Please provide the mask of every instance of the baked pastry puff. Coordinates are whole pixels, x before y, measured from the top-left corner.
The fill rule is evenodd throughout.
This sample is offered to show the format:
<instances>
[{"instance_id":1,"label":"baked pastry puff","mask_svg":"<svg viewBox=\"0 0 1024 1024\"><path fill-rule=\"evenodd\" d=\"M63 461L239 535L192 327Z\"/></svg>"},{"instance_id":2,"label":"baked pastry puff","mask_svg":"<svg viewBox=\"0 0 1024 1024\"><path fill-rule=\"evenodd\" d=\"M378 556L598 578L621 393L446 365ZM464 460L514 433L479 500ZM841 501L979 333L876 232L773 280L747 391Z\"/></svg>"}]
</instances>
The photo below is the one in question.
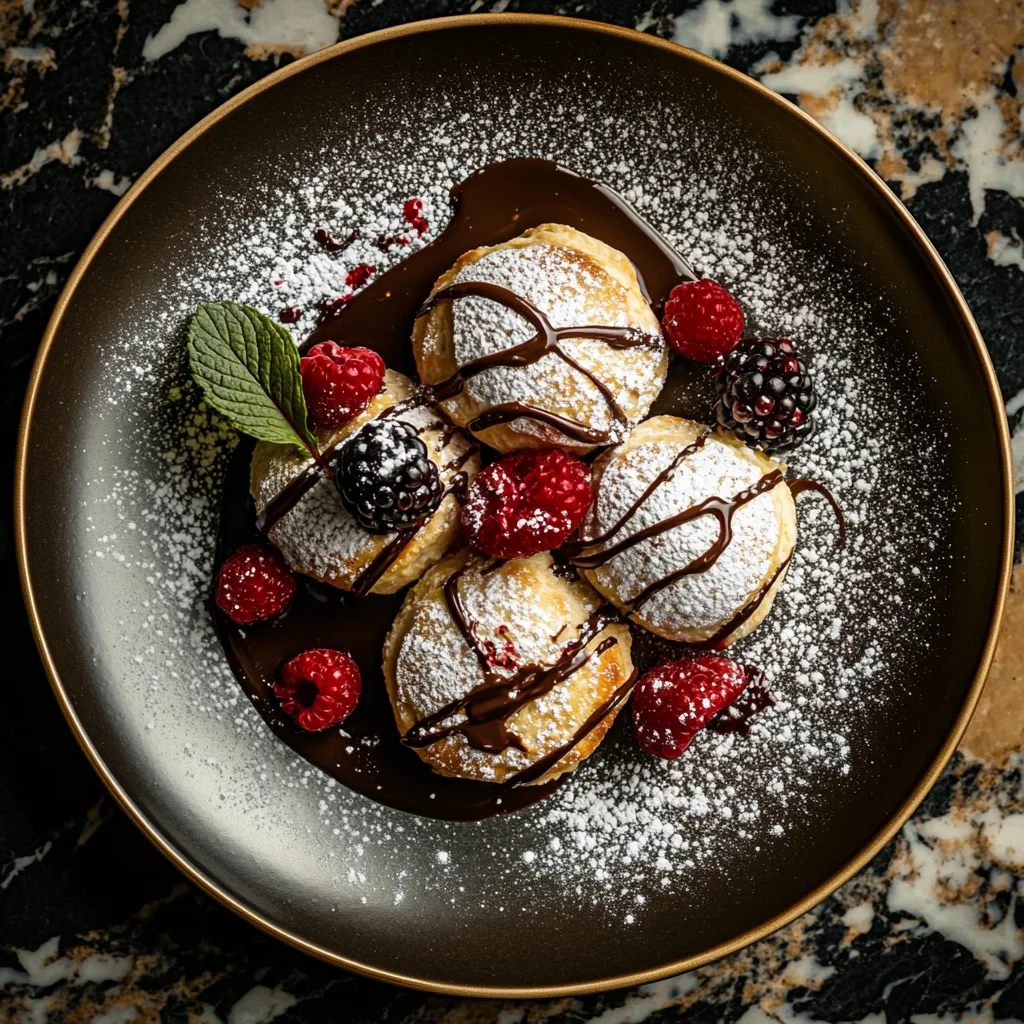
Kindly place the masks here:
<instances>
[{"instance_id":1,"label":"baked pastry puff","mask_svg":"<svg viewBox=\"0 0 1024 1024\"><path fill-rule=\"evenodd\" d=\"M502 453L520 448L557 446L580 453L621 440L648 411L665 382L669 358L658 321L643 294L632 264L622 253L595 238L562 224L543 224L505 243L469 251L438 279L412 334L413 347L420 378L449 397L441 403L451 419Z\"/></svg>"},{"instance_id":2,"label":"baked pastry puff","mask_svg":"<svg viewBox=\"0 0 1024 1024\"><path fill-rule=\"evenodd\" d=\"M581 527L573 560L596 589L643 627L671 640L723 648L748 633L765 618L782 583L796 539L796 517L792 495L782 476L784 467L762 453L747 448L695 422L670 416L658 416L641 423L624 443L602 454L595 462L592 480L596 498Z\"/></svg>"},{"instance_id":3,"label":"baked pastry puff","mask_svg":"<svg viewBox=\"0 0 1024 1024\"><path fill-rule=\"evenodd\" d=\"M438 774L495 783L539 785L573 769L597 748L632 689L633 675L629 629L585 582L565 573L547 552L499 563L464 550L450 555L428 571L408 594L385 642L383 668L398 727L406 742Z\"/></svg>"},{"instance_id":4,"label":"baked pastry puff","mask_svg":"<svg viewBox=\"0 0 1024 1024\"><path fill-rule=\"evenodd\" d=\"M362 593L390 594L417 579L461 537L457 494L448 492L436 510L420 528L383 534L367 533L345 509L333 479L325 472L307 492L267 530L268 539L277 546L292 569L341 589ZM397 415L416 427L432 461L438 466L441 484L449 490L458 482L468 488L480 466L478 449L464 433L445 424L429 405L414 405ZM250 470L250 489L258 514L264 514L271 502L311 465L311 460L288 446L259 442L254 450ZM413 394L413 382L390 368L385 374L383 389L363 412L337 429L319 428L313 430L321 451L325 451Z\"/></svg>"}]
</instances>

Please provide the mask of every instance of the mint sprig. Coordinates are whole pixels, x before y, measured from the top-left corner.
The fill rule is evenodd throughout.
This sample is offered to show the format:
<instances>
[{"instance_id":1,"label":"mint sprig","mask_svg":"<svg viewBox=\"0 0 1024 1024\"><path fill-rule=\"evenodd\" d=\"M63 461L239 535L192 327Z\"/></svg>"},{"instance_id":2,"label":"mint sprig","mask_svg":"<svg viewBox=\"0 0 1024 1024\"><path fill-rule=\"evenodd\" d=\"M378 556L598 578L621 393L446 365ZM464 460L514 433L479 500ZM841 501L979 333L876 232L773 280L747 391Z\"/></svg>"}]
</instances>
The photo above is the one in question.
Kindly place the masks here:
<instances>
[{"instance_id":1,"label":"mint sprig","mask_svg":"<svg viewBox=\"0 0 1024 1024\"><path fill-rule=\"evenodd\" d=\"M254 308L227 301L200 304L190 322L188 332L188 354L191 370L207 401L238 430L258 439L274 443L292 445L316 456L318 443L307 427L307 411L302 388L298 351L287 330Z\"/></svg>"}]
</instances>

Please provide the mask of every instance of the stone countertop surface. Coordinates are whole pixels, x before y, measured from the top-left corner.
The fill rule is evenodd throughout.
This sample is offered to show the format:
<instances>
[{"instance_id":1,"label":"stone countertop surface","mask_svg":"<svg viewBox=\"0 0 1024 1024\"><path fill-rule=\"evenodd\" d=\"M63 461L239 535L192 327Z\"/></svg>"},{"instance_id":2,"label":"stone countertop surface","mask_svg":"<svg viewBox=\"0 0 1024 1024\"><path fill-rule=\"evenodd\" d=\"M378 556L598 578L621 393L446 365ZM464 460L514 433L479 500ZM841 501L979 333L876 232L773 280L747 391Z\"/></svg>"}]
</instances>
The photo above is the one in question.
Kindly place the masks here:
<instances>
[{"instance_id":1,"label":"stone countertop surface","mask_svg":"<svg viewBox=\"0 0 1024 1024\"><path fill-rule=\"evenodd\" d=\"M284 62L343 38L421 18L491 9L572 14L639 28L710 53L790 97L871 162L929 234L966 296L991 351L1014 430L1024 417L1024 155L1021 116L1024 81L1024 0L840 0L701 0L587 0L569 4L497 0L0 0L0 404L6 438L0 507L7 710L0 718L0 1022L264 1021L629 1022L667 1020L770 1022L1024 1021L1024 574L1018 567L990 683L960 751L913 818L866 870L822 904L775 935L718 963L662 982L604 995L533 1002L490 1002L431 996L376 983L318 963L253 929L194 888L147 842L106 794L63 721L36 655L18 589L10 518L13 440L32 361L53 304L78 256L116 201L154 158L207 112ZM1015 436L1015 461L1024 480L1023 427Z\"/></svg>"}]
</instances>

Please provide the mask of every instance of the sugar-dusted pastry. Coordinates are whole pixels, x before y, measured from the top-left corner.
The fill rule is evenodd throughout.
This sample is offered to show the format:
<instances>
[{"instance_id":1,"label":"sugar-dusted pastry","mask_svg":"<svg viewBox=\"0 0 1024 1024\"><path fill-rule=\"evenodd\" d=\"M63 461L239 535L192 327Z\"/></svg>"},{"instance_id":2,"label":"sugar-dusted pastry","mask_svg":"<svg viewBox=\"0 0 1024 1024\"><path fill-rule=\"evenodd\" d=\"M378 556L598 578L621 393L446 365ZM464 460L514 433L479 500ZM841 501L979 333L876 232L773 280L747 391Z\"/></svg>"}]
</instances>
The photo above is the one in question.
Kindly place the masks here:
<instances>
[{"instance_id":1,"label":"sugar-dusted pastry","mask_svg":"<svg viewBox=\"0 0 1024 1024\"><path fill-rule=\"evenodd\" d=\"M593 476L595 499L582 524L573 561L600 592L643 627L672 640L723 647L749 632L765 617L784 578L797 535L793 497L777 462L691 421L667 416L650 418L635 429L626 442L608 451L595 461Z\"/></svg>"},{"instance_id":2,"label":"sugar-dusted pastry","mask_svg":"<svg viewBox=\"0 0 1024 1024\"><path fill-rule=\"evenodd\" d=\"M389 480L373 478L378 467L387 475L391 467L369 465L351 444L375 434L371 454L382 449L392 462L397 456L419 458L417 487L432 488L429 505L437 508L417 527L389 531L373 521L373 508L362 508L351 486L341 481L335 466L310 478L315 471L314 462L288 447L260 442L255 448L250 469L250 490L267 534L294 570L341 588L359 593L392 593L418 578L460 538L458 497L465 492L479 468L478 448L463 432L443 422L431 407L417 401L408 377L389 369L384 376L384 388L364 411L338 428L319 428L315 431L321 452L339 451L341 461L364 470L353 486L379 498ZM408 504L407 495L394 495L394 518L401 518L400 504ZM436 472L422 460L424 455L436 468ZM415 507L404 518L415 519ZM303 483L313 484L302 493Z\"/></svg>"},{"instance_id":3,"label":"sugar-dusted pastry","mask_svg":"<svg viewBox=\"0 0 1024 1024\"><path fill-rule=\"evenodd\" d=\"M629 630L585 582L555 564L548 552L500 563L463 550L451 555L427 572L406 598L384 645L384 673L400 733L434 771L444 775L505 784L541 783L574 768L598 746L630 692L633 680Z\"/></svg>"},{"instance_id":4,"label":"sugar-dusted pastry","mask_svg":"<svg viewBox=\"0 0 1024 1024\"><path fill-rule=\"evenodd\" d=\"M641 291L633 265L619 250L566 225L544 224L500 245L478 248L463 255L437 282L413 332L413 347L421 380L449 396L442 404L453 420L499 451L556 445L579 452L621 440L649 409L664 384L669 360L658 321Z\"/></svg>"}]
</instances>

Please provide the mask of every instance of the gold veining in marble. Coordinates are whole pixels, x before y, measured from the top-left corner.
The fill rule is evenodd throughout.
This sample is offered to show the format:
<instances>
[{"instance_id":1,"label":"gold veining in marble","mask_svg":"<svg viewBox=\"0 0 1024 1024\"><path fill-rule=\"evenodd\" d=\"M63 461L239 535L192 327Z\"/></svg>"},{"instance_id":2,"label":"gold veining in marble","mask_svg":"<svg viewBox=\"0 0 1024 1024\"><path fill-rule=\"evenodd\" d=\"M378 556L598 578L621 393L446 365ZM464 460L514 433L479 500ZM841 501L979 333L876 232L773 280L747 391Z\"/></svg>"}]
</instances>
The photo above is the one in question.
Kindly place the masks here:
<instances>
[{"instance_id":1,"label":"gold veining in marble","mask_svg":"<svg viewBox=\"0 0 1024 1024\"><path fill-rule=\"evenodd\" d=\"M1020 752L1024 738L1024 566L1015 566L1010 591L1007 597L999 640L986 685L973 718L961 743L961 750L983 762L1005 768L1015 753Z\"/></svg>"},{"instance_id":2,"label":"gold veining in marble","mask_svg":"<svg viewBox=\"0 0 1024 1024\"><path fill-rule=\"evenodd\" d=\"M770 59L757 69L766 85L798 96L800 105L865 156L875 159L878 172L889 181L900 183L904 200L910 198L921 184L941 177L947 170L966 169L970 175L976 219L983 207L985 187L1000 187L1018 195L1024 194L1024 148L1020 139L1022 91L1004 88L1017 49L1024 44L1024 0L973 0L969 5L955 0L856 0L848 8L816 21L791 60Z\"/></svg>"}]
</instances>

